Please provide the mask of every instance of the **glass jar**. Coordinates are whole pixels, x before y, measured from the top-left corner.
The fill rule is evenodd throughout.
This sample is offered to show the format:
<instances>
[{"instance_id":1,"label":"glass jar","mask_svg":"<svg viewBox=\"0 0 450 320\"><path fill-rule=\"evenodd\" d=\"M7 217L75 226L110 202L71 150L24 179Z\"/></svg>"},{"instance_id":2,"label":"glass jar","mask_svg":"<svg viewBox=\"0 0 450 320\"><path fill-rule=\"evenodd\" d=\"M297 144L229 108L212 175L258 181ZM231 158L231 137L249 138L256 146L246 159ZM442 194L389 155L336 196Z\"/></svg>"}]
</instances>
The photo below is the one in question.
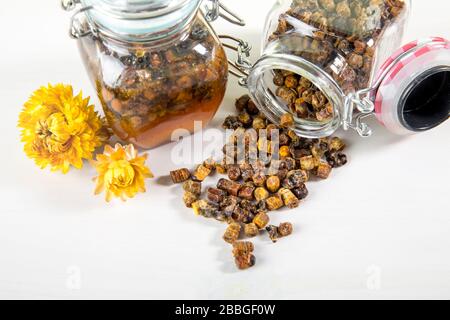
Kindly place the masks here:
<instances>
[{"instance_id":1,"label":"glass jar","mask_svg":"<svg viewBox=\"0 0 450 320\"><path fill-rule=\"evenodd\" d=\"M278 0L268 16L264 38L262 57L253 65L247 63L237 65L242 77L241 84L247 86L251 96L260 109L272 121L278 124L283 113L291 113L295 120L294 130L298 135L309 138L318 138L332 135L338 128L355 129L362 137L371 136L372 130L364 121L365 117L375 114L383 125L395 133L408 134L432 129L448 119L450 108L450 43L442 38L432 38L411 43L396 51L401 43L410 11L410 0Z\"/></svg>"},{"instance_id":2,"label":"glass jar","mask_svg":"<svg viewBox=\"0 0 450 320\"><path fill-rule=\"evenodd\" d=\"M204 15L201 0L63 0L63 7L67 10L74 9L78 4L82 7L73 15L71 27L71 36L78 39L79 49L88 73L95 86L109 124L119 138L143 148L153 148L170 141L171 135L176 129L187 129L190 133L194 132L194 122L200 121L205 125L213 118L224 97L228 74L228 65L224 48L209 23L220 15L220 2L208 0L212 4Z\"/></svg>"}]
</instances>

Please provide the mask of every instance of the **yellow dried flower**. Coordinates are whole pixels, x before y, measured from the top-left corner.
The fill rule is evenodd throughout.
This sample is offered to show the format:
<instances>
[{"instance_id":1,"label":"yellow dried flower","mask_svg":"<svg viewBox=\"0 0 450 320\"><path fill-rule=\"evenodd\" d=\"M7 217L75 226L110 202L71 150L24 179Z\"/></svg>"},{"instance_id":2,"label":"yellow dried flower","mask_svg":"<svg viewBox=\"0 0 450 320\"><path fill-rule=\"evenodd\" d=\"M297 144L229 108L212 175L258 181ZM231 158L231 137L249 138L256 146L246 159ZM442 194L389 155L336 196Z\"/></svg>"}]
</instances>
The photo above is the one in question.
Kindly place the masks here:
<instances>
[{"instance_id":1,"label":"yellow dried flower","mask_svg":"<svg viewBox=\"0 0 450 320\"><path fill-rule=\"evenodd\" d=\"M82 168L84 159L91 160L96 148L100 147L106 138L103 132L103 122L94 110L94 106L89 105L89 97L84 100L81 93L74 97L73 87L59 84L55 86L42 87L33 93L30 99L26 102L20 115L18 125L21 129L21 136L24 143L24 150L27 156L35 161L37 165L43 169L50 165L52 171L61 171L66 174L72 166L78 169Z\"/></svg>"},{"instance_id":2,"label":"yellow dried flower","mask_svg":"<svg viewBox=\"0 0 450 320\"><path fill-rule=\"evenodd\" d=\"M99 194L106 191L106 201L110 202L113 197L121 198L124 202L127 198L133 198L137 193L146 191L145 184L145 179L154 177L145 163L147 159L147 154L139 157L137 151L133 145L129 145L125 147L117 143L114 149L108 145L105 146L104 153L96 156L96 161L92 161L93 165L96 169L99 175L95 180L97 185L96 186L95 194Z\"/></svg>"}]
</instances>

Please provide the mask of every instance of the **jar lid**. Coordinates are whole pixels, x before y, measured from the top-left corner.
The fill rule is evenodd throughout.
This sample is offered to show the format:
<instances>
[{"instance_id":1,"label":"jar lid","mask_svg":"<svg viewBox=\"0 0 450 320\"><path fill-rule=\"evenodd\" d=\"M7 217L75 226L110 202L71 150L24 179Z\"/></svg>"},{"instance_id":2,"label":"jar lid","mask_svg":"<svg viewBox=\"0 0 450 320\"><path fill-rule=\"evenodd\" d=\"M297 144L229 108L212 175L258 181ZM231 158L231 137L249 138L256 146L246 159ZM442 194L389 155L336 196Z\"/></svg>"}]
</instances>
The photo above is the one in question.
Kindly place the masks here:
<instances>
[{"instance_id":1,"label":"jar lid","mask_svg":"<svg viewBox=\"0 0 450 320\"><path fill-rule=\"evenodd\" d=\"M137 40L151 35L157 39L160 33L161 37L169 35L175 30L179 30L193 18L200 6L202 0L81 0L83 7L92 9L85 11L90 22L107 34L110 33L132 40Z\"/></svg>"},{"instance_id":2,"label":"jar lid","mask_svg":"<svg viewBox=\"0 0 450 320\"><path fill-rule=\"evenodd\" d=\"M398 50L387 60L381 68L377 77L383 78L376 94L375 105L375 112L379 121L391 131L400 134L409 134L429 130L443 123L448 119L450 110L450 42L442 38L436 37L409 43Z\"/></svg>"}]
</instances>

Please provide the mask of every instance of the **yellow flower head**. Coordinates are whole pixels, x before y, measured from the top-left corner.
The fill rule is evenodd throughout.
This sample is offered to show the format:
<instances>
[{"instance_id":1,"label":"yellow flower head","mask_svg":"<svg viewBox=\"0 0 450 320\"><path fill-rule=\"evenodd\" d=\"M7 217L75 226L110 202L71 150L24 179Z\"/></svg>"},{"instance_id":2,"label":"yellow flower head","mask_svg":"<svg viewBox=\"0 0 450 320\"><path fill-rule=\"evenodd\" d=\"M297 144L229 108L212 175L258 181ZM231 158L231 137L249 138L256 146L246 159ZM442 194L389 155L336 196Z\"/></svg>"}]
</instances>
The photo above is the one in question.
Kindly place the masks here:
<instances>
[{"instance_id":1,"label":"yellow flower head","mask_svg":"<svg viewBox=\"0 0 450 320\"><path fill-rule=\"evenodd\" d=\"M93 165L96 169L99 175L95 180L97 186L94 194L99 194L106 191L106 201L110 202L113 197L121 198L124 202L127 198L133 198L137 193L146 191L145 184L145 179L154 177L145 163L147 159L147 154L140 156L134 146L130 145L123 147L119 144L116 144L115 149L108 145L105 146L104 153L97 155L96 161L93 161Z\"/></svg>"},{"instance_id":2,"label":"yellow flower head","mask_svg":"<svg viewBox=\"0 0 450 320\"><path fill-rule=\"evenodd\" d=\"M50 165L52 171L60 170L64 173L68 172L71 166L80 169L83 165L83 159L92 159L94 150L103 144L105 138L102 120L94 110L93 106L89 104L89 97L83 100L82 93L74 97L72 87L59 84L55 86L42 87L34 93L24 106L19 118L18 126L22 129L21 136L25 145L24 150L28 157L35 160L36 164L43 169Z\"/></svg>"}]
</instances>

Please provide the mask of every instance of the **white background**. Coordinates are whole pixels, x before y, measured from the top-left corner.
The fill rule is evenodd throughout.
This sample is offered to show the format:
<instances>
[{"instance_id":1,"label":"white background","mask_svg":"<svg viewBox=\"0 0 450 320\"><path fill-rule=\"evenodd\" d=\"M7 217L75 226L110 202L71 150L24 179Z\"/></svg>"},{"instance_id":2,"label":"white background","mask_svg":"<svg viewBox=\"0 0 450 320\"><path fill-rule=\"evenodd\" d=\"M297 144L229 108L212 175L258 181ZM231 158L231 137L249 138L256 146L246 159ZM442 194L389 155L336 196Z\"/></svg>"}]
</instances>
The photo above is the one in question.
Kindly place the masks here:
<instances>
[{"instance_id":1,"label":"white background","mask_svg":"<svg viewBox=\"0 0 450 320\"><path fill-rule=\"evenodd\" d=\"M177 166L170 161L171 145L151 151L149 164L158 178L148 183L149 192L126 203L117 202L107 205L101 197L94 197L91 179L96 173L89 167L63 175L40 170L24 155L16 126L19 110L30 94L41 85L61 82L70 84L87 95L95 96L82 65L75 43L67 34L70 15L60 10L58 1L29 1L11 1L0 9L0 28L2 36L0 55L1 154L0 197L0 298L48 298L229 299L260 298L271 299L294 298L450 298L450 220L448 183L450 179L449 124L427 133L407 138L395 137L376 124L374 137L364 141L351 133L344 134L349 142L350 165L334 172L328 181L310 184L311 197L297 210L272 214L274 222L293 221L297 230L293 236L274 245L264 237L256 241L257 266L248 272L236 272L229 247L221 241L224 225L196 217L182 205L180 188L167 186L165 175ZM415 1L407 40L433 35L450 36L449 3L439 0ZM256 58L265 16L272 4L272 0L256 1L224 0L228 7L237 9L249 24L244 30L222 22L216 23L217 30L246 38L256 47ZM231 79L226 99L213 124L217 126L232 109L234 99L244 93Z\"/></svg>"}]
</instances>

